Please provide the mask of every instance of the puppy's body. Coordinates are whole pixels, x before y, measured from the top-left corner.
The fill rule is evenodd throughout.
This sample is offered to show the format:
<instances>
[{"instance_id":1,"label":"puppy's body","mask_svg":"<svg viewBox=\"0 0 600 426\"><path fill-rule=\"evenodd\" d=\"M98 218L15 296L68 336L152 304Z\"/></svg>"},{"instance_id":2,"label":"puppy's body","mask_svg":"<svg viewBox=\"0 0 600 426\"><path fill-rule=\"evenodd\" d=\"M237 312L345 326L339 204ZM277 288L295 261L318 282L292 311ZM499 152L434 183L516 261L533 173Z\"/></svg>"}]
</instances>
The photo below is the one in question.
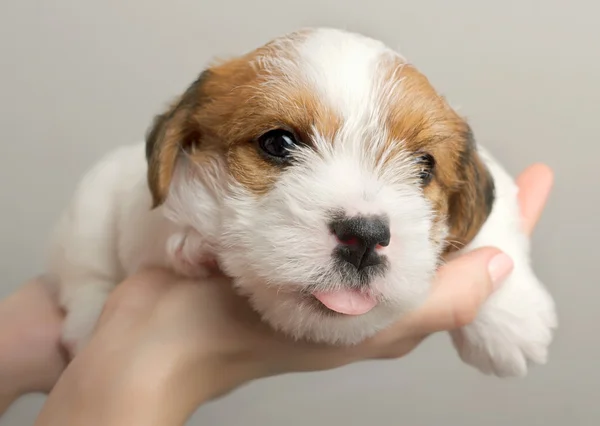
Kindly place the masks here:
<instances>
[{"instance_id":1,"label":"puppy's body","mask_svg":"<svg viewBox=\"0 0 600 426\"><path fill-rule=\"evenodd\" d=\"M520 232L516 188L511 179L489 155L474 146L469 128L407 61L375 40L342 31L323 29L295 33L279 39L247 55L208 69L167 112L157 118L145 144L123 147L108 155L83 179L55 234L49 272L60 289L61 302L68 312L64 333L65 342L80 347L91 333L108 293L121 279L145 266L168 266L185 275L203 277L214 260L233 279L236 286L271 325L295 337L352 345L374 334L422 302L443 253L453 256L448 244L467 244L460 252L484 245L495 245L513 257L516 269L472 324L452 334L462 359L485 372L506 375L525 375L528 361L544 363L555 320L553 302L530 268L528 239Z\"/></svg>"}]
</instances>

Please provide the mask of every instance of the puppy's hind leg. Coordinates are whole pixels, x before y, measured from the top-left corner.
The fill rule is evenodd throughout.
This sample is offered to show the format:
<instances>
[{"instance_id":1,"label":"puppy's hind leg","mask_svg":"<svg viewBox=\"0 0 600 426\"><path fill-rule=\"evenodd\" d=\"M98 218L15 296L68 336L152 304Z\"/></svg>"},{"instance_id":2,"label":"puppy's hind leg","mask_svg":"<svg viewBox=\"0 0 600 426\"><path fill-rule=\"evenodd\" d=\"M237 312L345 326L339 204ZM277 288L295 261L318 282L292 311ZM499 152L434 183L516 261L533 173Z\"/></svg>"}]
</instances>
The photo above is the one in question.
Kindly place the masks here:
<instances>
[{"instance_id":1,"label":"puppy's hind leg","mask_svg":"<svg viewBox=\"0 0 600 426\"><path fill-rule=\"evenodd\" d=\"M67 280L60 283L63 288L60 303L66 312L66 316L63 324L62 335L62 342L73 358L88 342L92 335L110 292L116 286L113 281L91 275L82 275L76 282ZM66 286L70 289L65 291Z\"/></svg>"},{"instance_id":2,"label":"puppy's hind leg","mask_svg":"<svg viewBox=\"0 0 600 426\"><path fill-rule=\"evenodd\" d=\"M120 258L119 243L123 238L119 218L126 214L123 210L134 193L127 189L132 181L129 171L144 154L139 147L123 147L110 152L87 172L78 184L70 202L60 218L51 236L49 245L47 271L57 293L59 303L66 313L66 317L63 327L63 342L73 355L80 351L91 336L110 292L122 280L124 274Z\"/></svg>"}]
</instances>

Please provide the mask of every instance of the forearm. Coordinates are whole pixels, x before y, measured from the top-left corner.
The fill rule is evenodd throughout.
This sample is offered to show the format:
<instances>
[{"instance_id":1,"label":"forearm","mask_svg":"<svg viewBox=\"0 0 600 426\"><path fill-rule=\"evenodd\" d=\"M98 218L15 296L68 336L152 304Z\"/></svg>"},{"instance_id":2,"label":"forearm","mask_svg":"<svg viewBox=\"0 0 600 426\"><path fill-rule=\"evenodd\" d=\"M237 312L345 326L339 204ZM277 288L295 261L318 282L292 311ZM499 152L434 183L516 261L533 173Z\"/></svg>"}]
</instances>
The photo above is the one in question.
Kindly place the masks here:
<instances>
[{"instance_id":1,"label":"forearm","mask_svg":"<svg viewBox=\"0 0 600 426\"><path fill-rule=\"evenodd\" d=\"M7 322L8 318L5 318L7 313L7 304L3 301L0 302L0 418L18 397L20 392L13 376L13 371L14 367L12 360L11 347L13 343L10 329Z\"/></svg>"},{"instance_id":2,"label":"forearm","mask_svg":"<svg viewBox=\"0 0 600 426\"><path fill-rule=\"evenodd\" d=\"M59 340L62 318L60 310L56 307L44 283L38 279L34 279L18 288L12 295L0 301L0 416L19 396L33 392L48 392L59 377L66 363L60 348Z\"/></svg>"},{"instance_id":3,"label":"forearm","mask_svg":"<svg viewBox=\"0 0 600 426\"><path fill-rule=\"evenodd\" d=\"M175 426L184 425L188 415L166 401L159 399L152 389L134 389L130 387L116 392L105 392L97 388L93 390L81 388L75 381L65 377L65 380L61 380L48 398L35 424L37 426L78 426L82 425L91 426L143 426Z\"/></svg>"},{"instance_id":4,"label":"forearm","mask_svg":"<svg viewBox=\"0 0 600 426\"><path fill-rule=\"evenodd\" d=\"M13 394L6 394L0 393L0 418L12 404L17 399L17 395Z\"/></svg>"}]
</instances>

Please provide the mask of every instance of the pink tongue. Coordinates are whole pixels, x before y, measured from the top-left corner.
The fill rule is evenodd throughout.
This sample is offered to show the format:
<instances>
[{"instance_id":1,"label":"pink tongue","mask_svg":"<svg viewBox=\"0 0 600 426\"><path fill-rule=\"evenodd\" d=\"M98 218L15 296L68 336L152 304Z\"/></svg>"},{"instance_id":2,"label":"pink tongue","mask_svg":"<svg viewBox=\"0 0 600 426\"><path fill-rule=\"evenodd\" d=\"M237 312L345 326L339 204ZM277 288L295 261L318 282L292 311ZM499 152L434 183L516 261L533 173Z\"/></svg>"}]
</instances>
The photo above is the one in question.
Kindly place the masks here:
<instances>
[{"instance_id":1,"label":"pink tongue","mask_svg":"<svg viewBox=\"0 0 600 426\"><path fill-rule=\"evenodd\" d=\"M332 310L339 313L349 315L361 315L367 313L376 306L377 302L373 297L355 290L340 290L332 292L316 292L312 295L319 300L323 305Z\"/></svg>"}]
</instances>

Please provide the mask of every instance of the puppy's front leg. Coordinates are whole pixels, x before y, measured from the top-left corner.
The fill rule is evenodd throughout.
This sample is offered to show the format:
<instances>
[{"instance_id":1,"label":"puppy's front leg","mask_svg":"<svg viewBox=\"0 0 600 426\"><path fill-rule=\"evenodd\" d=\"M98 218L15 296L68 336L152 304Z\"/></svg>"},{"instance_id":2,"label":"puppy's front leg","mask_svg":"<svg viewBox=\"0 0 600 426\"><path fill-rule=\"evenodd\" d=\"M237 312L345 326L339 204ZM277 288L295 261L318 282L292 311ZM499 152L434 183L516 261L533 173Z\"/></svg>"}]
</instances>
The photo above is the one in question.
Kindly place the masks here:
<instances>
[{"instance_id":1,"label":"puppy's front leg","mask_svg":"<svg viewBox=\"0 0 600 426\"><path fill-rule=\"evenodd\" d=\"M191 278L204 278L210 275L215 266L215 260L201 235L192 229L185 229L174 234L167 240L167 254L169 261L175 272L183 276Z\"/></svg>"},{"instance_id":2,"label":"puppy's front leg","mask_svg":"<svg viewBox=\"0 0 600 426\"><path fill-rule=\"evenodd\" d=\"M507 254L514 260L514 270L501 286L485 303L475 321L471 324L451 333L453 342L462 360L487 374L493 374L501 377L526 375L529 363L543 364L547 361L548 350L557 321L554 301L532 269L529 237L522 231L518 198L518 189L514 181L488 153L480 149L482 156L494 179L496 190L496 200L491 214L474 240L461 250L458 254L485 246L495 246Z\"/></svg>"}]
</instances>

